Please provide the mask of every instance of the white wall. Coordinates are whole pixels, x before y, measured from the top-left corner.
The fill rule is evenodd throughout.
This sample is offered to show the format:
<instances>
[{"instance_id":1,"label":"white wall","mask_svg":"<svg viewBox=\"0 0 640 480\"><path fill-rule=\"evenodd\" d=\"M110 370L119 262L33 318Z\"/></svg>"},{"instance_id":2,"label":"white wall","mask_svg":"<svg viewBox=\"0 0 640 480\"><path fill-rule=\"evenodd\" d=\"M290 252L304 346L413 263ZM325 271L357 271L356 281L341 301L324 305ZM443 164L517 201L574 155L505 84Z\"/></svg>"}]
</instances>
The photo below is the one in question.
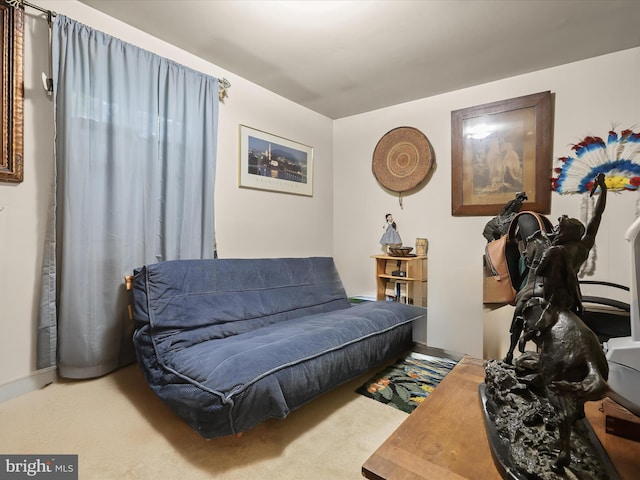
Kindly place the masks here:
<instances>
[{"instance_id":1,"label":"white wall","mask_svg":"<svg viewBox=\"0 0 640 480\"><path fill-rule=\"evenodd\" d=\"M481 286L482 229L489 217L451 217L450 212L450 111L550 89L555 95L554 157L568 153L568 146L587 134L605 135L613 121L626 128L640 122L640 48L421 100L335 121L310 111L200 59L104 15L76 1L49 0L45 6L105 32L206 73L231 80L230 97L220 109L219 149L216 182L216 227L220 257L334 255L348 295L374 295L375 289L373 255L380 252L378 243L385 212L393 213L405 244L413 245L417 236L429 238L429 324L418 329L419 339L430 345L483 356L483 330L495 332L508 331L510 317L509 306L494 312L483 312ZM14 385L34 377L38 284L53 158L52 103L41 88L40 72L48 70L46 22L35 11L27 8L25 42L25 181L18 185L0 183L0 386ZM315 147L314 194L311 198L243 189L237 187L238 130L240 123ZM400 209L397 197L382 190L371 173L371 157L377 141L389 130L402 125L417 127L429 137L435 152L437 168L429 183L417 192L404 198L404 209ZM597 279L628 283L628 249L622 235L635 216L636 194L611 195L598 240ZM563 213L579 216L579 199L553 195L552 219Z\"/></svg>"},{"instance_id":2,"label":"white wall","mask_svg":"<svg viewBox=\"0 0 640 480\"><path fill-rule=\"evenodd\" d=\"M94 28L213 76L228 78L232 85L228 97L220 107L219 142L215 201L217 240L220 257L259 257L332 255L332 204L333 200L332 141L332 121L164 42L160 41L75 1L50 0L39 4ZM37 11L27 8L25 32L25 92L24 181L19 185L0 184L0 386L12 386L17 393L30 386L35 367L35 328L39 298L39 276L53 160L53 100L42 90L41 71L48 71L47 23ZM238 130L240 123L314 147L314 196L306 197L238 188Z\"/></svg>"},{"instance_id":3,"label":"white wall","mask_svg":"<svg viewBox=\"0 0 640 480\"><path fill-rule=\"evenodd\" d=\"M25 14L24 73L24 181L18 184L0 183L0 385L15 380L20 380L14 385L15 393L30 389L35 383L51 381L54 372L32 378L27 377L35 370L35 334L36 316L39 299L39 274L41 266L51 178L53 134L52 120L53 116L52 98L47 95L42 86L41 73L49 69L47 22Z\"/></svg>"},{"instance_id":4,"label":"white wall","mask_svg":"<svg viewBox=\"0 0 640 480\"><path fill-rule=\"evenodd\" d=\"M429 241L428 323L420 340L430 345L482 357L501 357L510 324L512 307L504 307L495 311L484 311L482 301L482 256L485 243L482 230L489 217L451 217L451 111L459 109L548 90L552 92L555 100L553 158L570 154L570 145L591 134L605 137L614 122L621 128L637 126L640 121L640 48L630 50L474 87L338 120L334 124L334 255L349 295L375 295L374 264L369 256L380 252L379 240L385 212L393 213L404 244L414 246L416 237L427 237ZM387 131L400 126L411 126L419 129L429 138L435 152L437 168L428 184L403 200L404 208L400 208L397 196L386 191L378 184L371 170L372 153L378 141ZM629 284L629 248L624 239L624 232L636 216L637 193L610 194L596 243L597 259L594 279ZM554 222L561 213L580 218L580 196L560 196L553 192L551 218Z\"/></svg>"}]
</instances>

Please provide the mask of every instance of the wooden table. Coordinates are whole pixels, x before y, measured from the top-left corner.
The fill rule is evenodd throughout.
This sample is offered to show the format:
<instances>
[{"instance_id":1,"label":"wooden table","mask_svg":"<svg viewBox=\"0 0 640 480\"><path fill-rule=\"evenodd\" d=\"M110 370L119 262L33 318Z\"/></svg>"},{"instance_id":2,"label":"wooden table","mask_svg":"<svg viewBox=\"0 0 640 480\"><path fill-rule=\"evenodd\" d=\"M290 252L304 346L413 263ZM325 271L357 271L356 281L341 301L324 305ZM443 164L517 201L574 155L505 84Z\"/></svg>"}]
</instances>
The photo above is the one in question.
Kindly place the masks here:
<instances>
[{"instance_id":1,"label":"wooden table","mask_svg":"<svg viewBox=\"0 0 640 480\"><path fill-rule=\"evenodd\" d=\"M436 389L397 429L362 466L362 475L369 480L464 479L485 480L502 478L494 463L486 433L478 387L484 380L483 360L465 357L460 362L445 378ZM601 402L590 402L585 405L586 415L622 479L636 480L640 471L640 443L605 433L604 413L600 410Z\"/></svg>"}]
</instances>

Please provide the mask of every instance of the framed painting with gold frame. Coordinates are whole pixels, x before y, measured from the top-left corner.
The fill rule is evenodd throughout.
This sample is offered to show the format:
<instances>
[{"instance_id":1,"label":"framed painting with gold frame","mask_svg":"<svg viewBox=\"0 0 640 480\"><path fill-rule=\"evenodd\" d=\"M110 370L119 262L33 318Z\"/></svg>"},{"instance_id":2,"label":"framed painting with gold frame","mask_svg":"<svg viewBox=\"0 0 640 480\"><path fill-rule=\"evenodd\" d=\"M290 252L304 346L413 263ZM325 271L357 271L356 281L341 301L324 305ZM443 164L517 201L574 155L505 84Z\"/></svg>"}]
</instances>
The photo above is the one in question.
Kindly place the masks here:
<instances>
[{"instance_id":1,"label":"framed painting with gold frame","mask_svg":"<svg viewBox=\"0 0 640 480\"><path fill-rule=\"evenodd\" d=\"M22 182L23 178L23 105L24 99L23 88L23 48L24 26L24 14L22 9L13 7L3 0L0 3L0 38L3 59L1 68L2 90L2 154L0 160L0 181L11 182Z\"/></svg>"},{"instance_id":2,"label":"framed painting with gold frame","mask_svg":"<svg viewBox=\"0 0 640 480\"><path fill-rule=\"evenodd\" d=\"M525 192L528 198L521 209L549 214L551 199L550 183L552 160L552 132L551 93L547 91L539 93L458 110L451 112L452 132L452 216L496 216L508 201L513 200L517 192Z\"/></svg>"}]
</instances>

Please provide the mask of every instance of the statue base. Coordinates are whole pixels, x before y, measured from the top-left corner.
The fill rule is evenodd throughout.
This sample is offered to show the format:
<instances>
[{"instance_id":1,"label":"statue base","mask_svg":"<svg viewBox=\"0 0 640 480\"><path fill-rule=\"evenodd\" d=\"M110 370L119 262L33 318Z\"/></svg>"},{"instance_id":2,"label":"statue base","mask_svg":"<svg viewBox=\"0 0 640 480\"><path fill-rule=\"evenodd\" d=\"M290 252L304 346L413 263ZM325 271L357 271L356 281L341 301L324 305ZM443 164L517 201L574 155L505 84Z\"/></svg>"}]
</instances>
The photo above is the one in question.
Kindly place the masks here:
<instances>
[{"instance_id":1,"label":"statue base","mask_svg":"<svg viewBox=\"0 0 640 480\"><path fill-rule=\"evenodd\" d=\"M556 428L559 422L553 409L545 397L521 381L516 375L514 367L503 362L492 360L486 364L486 383L479 385L479 392L482 402L487 434L495 464L504 479L517 480L527 480L584 479L621 480L618 474L588 421L584 418L574 423L571 435L571 462L559 470L554 466L558 453L559 436Z\"/></svg>"}]
</instances>

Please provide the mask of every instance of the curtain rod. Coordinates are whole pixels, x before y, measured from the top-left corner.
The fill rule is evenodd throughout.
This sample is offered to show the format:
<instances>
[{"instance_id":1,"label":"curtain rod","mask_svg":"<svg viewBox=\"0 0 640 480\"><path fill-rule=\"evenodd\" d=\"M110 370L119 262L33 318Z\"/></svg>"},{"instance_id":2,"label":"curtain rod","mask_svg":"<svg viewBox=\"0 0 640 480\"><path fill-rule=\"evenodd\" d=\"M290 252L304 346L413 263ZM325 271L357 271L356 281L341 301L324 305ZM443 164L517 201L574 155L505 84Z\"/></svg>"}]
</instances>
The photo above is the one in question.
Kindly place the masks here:
<instances>
[{"instance_id":1,"label":"curtain rod","mask_svg":"<svg viewBox=\"0 0 640 480\"><path fill-rule=\"evenodd\" d=\"M5 0L12 8L24 8L26 6L47 14L47 21L49 28L49 49L48 47L49 55L49 75L43 72L42 75L43 86L47 94L51 95L53 92L53 81L51 72L52 70L52 47L51 49L52 41L52 35L53 19L57 14L52 11L41 7L24 0Z\"/></svg>"},{"instance_id":2,"label":"curtain rod","mask_svg":"<svg viewBox=\"0 0 640 480\"><path fill-rule=\"evenodd\" d=\"M6 0L9 5L15 8L19 8L22 6L27 6L34 9L47 14L50 26L52 22L52 18L56 16L56 12L52 11L31 3L25 0ZM231 83L225 78L219 79L219 97L222 102L227 95L228 97L227 90L231 87ZM45 89L48 91L52 91L52 85L47 85L45 82Z\"/></svg>"},{"instance_id":3,"label":"curtain rod","mask_svg":"<svg viewBox=\"0 0 640 480\"><path fill-rule=\"evenodd\" d=\"M49 10L24 0L6 0L10 5L16 8L23 6L27 6L34 9L47 14L50 17L54 17L57 15L56 12Z\"/></svg>"}]
</instances>

